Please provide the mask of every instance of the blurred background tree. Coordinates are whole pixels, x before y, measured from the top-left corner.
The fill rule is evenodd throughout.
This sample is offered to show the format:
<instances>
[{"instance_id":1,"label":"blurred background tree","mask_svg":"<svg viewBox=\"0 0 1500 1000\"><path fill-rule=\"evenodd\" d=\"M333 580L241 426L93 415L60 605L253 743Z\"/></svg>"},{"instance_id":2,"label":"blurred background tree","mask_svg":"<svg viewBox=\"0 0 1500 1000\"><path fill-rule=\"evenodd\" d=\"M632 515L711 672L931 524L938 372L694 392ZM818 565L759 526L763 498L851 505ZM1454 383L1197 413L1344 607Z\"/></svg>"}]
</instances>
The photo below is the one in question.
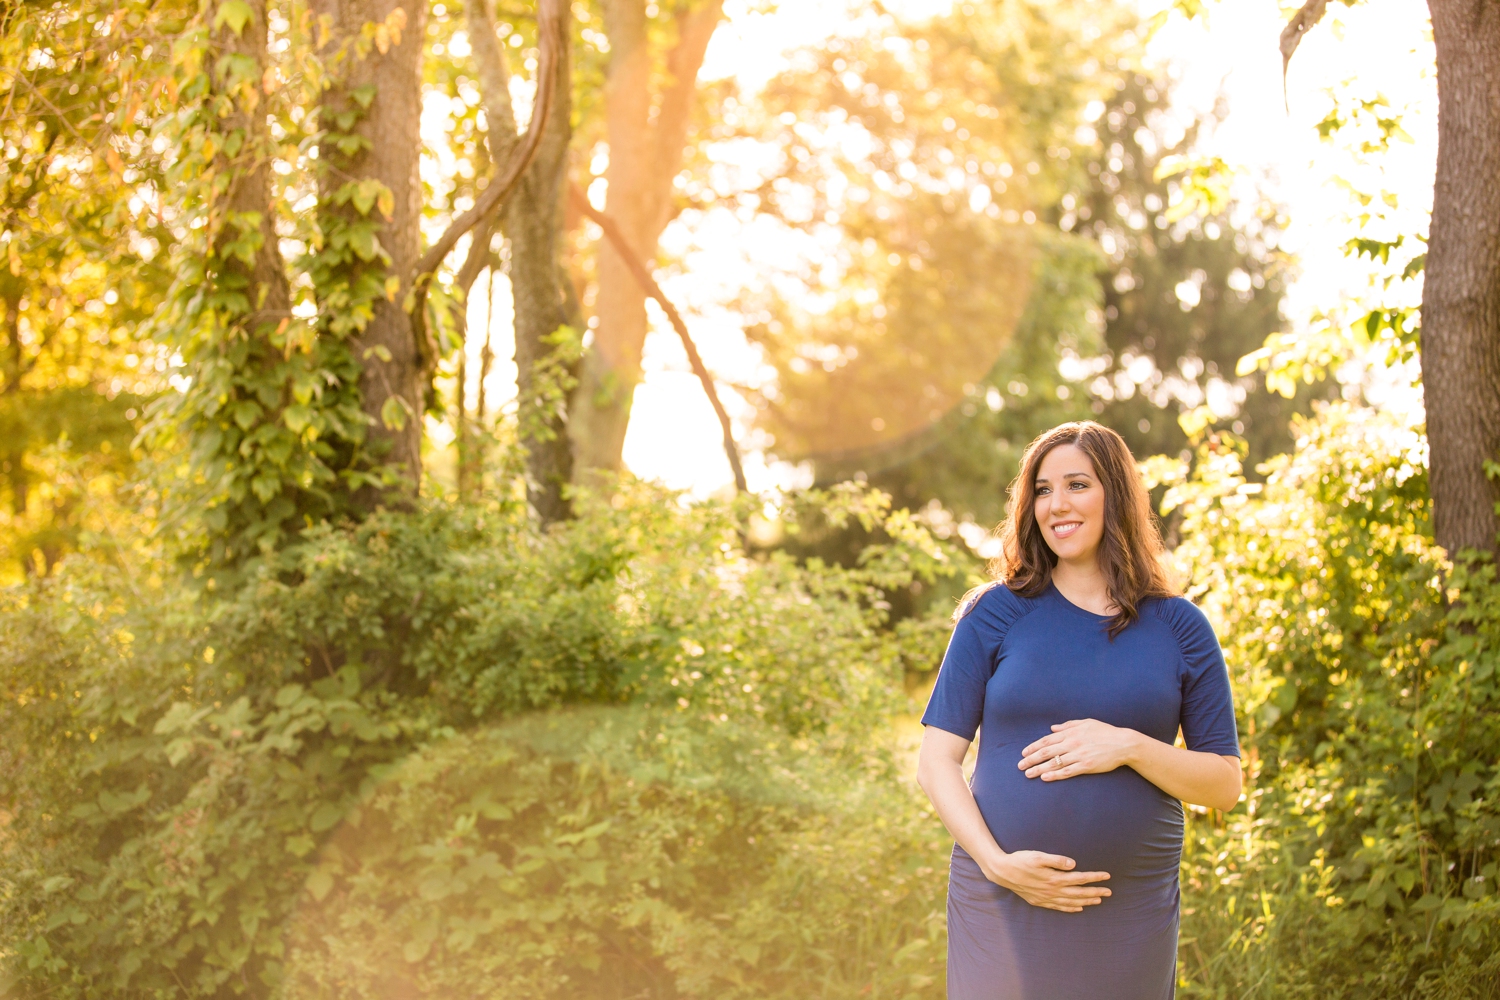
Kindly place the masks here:
<instances>
[{"instance_id":1,"label":"blurred background tree","mask_svg":"<svg viewBox=\"0 0 1500 1000\"><path fill-rule=\"evenodd\" d=\"M962 4L945 17L909 23L890 16L870 20L869 33L812 53L766 88L751 124L720 132L752 136L776 150L780 166L744 195L788 226L838 239L820 271L798 277L831 304L813 315L775 294L742 305L765 316L750 332L776 370L776 379L756 397L774 455L813 462L819 483L861 475L913 508L938 501L964 521L998 522L1020 451L1035 434L1065 419L1096 418L1120 430L1138 454L1177 453L1188 443L1177 417L1206 405L1208 419L1250 441L1251 466L1288 446L1287 420L1327 386L1288 400L1233 372L1237 361L1278 330L1285 263L1275 249L1279 219L1263 208L1186 199L1170 169L1192 149L1201 124L1172 118L1169 80L1142 68L1143 38L1124 9L1054 5L1045 9Z\"/></svg>"},{"instance_id":2,"label":"blurred background tree","mask_svg":"<svg viewBox=\"0 0 1500 1000\"><path fill-rule=\"evenodd\" d=\"M12 73L4 83L3 162L0 166L0 227L4 243L0 277L0 484L0 576L12 582L18 573L45 574L77 546L81 532L103 527L90 517L91 494L114 492L130 477L133 444L147 402L165 387L170 357L145 326L170 282L165 263L176 237L163 218L158 173L127 165L109 143L120 129L100 110L146 102L135 78L147 40L127 35L106 46L93 28L104 11L60 11L37 25L12 13L1 45L7 66L29 66L25 77ZM66 56L51 63L34 60L36 32L45 29Z\"/></svg>"}]
</instances>

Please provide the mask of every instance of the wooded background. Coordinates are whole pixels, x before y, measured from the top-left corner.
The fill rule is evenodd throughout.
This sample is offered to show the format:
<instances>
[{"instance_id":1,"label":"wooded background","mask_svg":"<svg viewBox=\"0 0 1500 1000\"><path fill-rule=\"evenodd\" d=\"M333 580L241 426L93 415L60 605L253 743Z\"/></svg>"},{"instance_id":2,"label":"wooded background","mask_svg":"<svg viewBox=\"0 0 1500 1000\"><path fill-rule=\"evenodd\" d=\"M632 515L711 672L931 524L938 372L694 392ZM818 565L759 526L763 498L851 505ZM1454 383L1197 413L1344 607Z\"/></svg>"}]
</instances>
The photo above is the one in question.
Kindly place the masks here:
<instances>
[{"instance_id":1,"label":"wooded background","mask_svg":"<svg viewBox=\"0 0 1500 1000\"><path fill-rule=\"evenodd\" d=\"M1204 13L1181 1L1153 21L1125 3L982 0L922 18L852 3L851 30L797 56L759 91L698 77L725 12L720 2L312 0L65 0L1 12L0 557L7 580L0 637L0 988L22 996L942 996L945 835L910 780L912 721L940 660L952 600L982 574L977 528L999 521L1022 448L1060 420L1093 418L1119 429L1142 460L1186 592L1214 616L1231 668L1245 749L1247 797L1232 813L1190 813L1178 990L1186 997L1499 997L1500 589L1493 578L1500 477L1500 12L1431 0L1441 112L1431 231L1389 233L1370 209L1343 245L1381 289L1420 289L1421 307L1352 302L1353 324L1292 333L1278 207L1234 200L1230 174L1172 114L1172 75L1145 55L1161 20ZM732 462L749 446L812 471L812 489L749 493L692 502L626 474L621 457L652 313L656 297L717 409ZM662 293L664 231L724 211L818 253L762 276L729 303L771 378L709 371L694 344L698 321ZM1332 373L1354 358L1393 366L1419 359L1426 423L1371 409ZM1343 92L1319 130L1376 164L1401 133L1399 114ZM1310 0L1282 35L1287 59L1326 11ZM500 345L514 350L516 393L494 397Z\"/></svg>"}]
</instances>

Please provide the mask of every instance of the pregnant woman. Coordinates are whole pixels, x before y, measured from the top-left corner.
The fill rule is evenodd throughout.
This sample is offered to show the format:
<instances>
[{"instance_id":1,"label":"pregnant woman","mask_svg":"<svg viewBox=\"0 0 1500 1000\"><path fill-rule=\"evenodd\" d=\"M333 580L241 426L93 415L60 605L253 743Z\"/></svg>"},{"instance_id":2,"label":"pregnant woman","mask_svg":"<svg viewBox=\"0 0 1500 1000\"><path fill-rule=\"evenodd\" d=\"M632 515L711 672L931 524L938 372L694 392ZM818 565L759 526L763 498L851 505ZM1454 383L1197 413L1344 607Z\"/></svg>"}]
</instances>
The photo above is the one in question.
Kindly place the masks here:
<instances>
[{"instance_id":1,"label":"pregnant woman","mask_svg":"<svg viewBox=\"0 0 1500 1000\"><path fill-rule=\"evenodd\" d=\"M1204 614L1172 591L1161 563L1163 547L1135 464L1121 436L1093 421L1061 425L1030 444L1015 482L993 583L965 597L925 715L918 779L956 842L950 867L948 995L952 1000L1166 1000L1174 995L1183 817L1180 800L1228 811L1239 799L1242 778L1231 694L1220 646ZM977 729L981 734L972 786L964 781L962 763ZM1180 729L1185 748L1173 746Z\"/></svg>"}]
</instances>

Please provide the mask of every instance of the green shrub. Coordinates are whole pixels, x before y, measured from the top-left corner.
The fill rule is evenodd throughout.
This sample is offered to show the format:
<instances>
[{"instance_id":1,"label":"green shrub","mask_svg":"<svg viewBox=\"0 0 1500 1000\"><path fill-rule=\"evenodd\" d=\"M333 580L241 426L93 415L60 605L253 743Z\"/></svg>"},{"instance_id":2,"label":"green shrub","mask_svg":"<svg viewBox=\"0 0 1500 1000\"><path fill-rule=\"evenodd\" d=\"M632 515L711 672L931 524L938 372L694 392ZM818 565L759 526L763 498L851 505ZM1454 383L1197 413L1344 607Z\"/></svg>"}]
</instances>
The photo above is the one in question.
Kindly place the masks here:
<instances>
[{"instance_id":1,"label":"green shrub","mask_svg":"<svg viewBox=\"0 0 1500 1000\"><path fill-rule=\"evenodd\" d=\"M1271 462L1264 487L1244 481L1235 451L1225 446L1206 450L1192 482L1176 481L1166 500L1182 517L1176 558L1192 578L1192 592L1217 623L1235 685L1249 779L1247 802L1220 823L1195 815L1184 862L1182 995L1189 997L1475 997L1500 995L1494 952L1500 943L1500 699L1500 591L1490 564L1448 566L1431 540L1423 439L1419 432L1375 411L1333 406L1299 425L1296 452Z\"/></svg>"},{"instance_id":2,"label":"green shrub","mask_svg":"<svg viewBox=\"0 0 1500 1000\"><path fill-rule=\"evenodd\" d=\"M884 592L967 566L903 512L889 513L878 496L853 490L819 498L824 516L877 518L889 539L852 569L742 554L739 512L716 504L685 507L665 492L625 483L608 501L583 501L579 520L545 535L512 505L377 514L358 526L313 528L298 547L265 562L236 587L204 590L158 566L137 574L79 561L54 578L8 592L0 630L1 799L8 814L0 835L0 957L19 992L84 997L115 995L384 995L393 988L550 996L623 996L642 982L671 995L934 995L940 989L941 831L901 773L887 731L909 669L931 667L946 631L939 619L888 623Z\"/></svg>"},{"instance_id":3,"label":"green shrub","mask_svg":"<svg viewBox=\"0 0 1500 1000\"><path fill-rule=\"evenodd\" d=\"M897 778L895 758L861 745L784 737L762 724L723 723L680 712L628 707L541 713L432 746L394 765L327 844L289 935L288 995L346 997L393 995L790 997L937 996L942 982L941 883L933 871L946 839Z\"/></svg>"},{"instance_id":4,"label":"green shrub","mask_svg":"<svg viewBox=\"0 0 1500 1000\"><path fill-rule=\"evenodd\" d=\"M886 540L850 568L745 554L739 538L751 512L624 483L608 500L584 500L578 521L543 534L512 505L377 514L359 526L321 527L232 587L204 587L157 564L72 562L53 578L5 592L0 638L0 962L17 995L340 997L448 995L567 997L936 997L942 994L945 835L912 784L906 681L934 665L947 631L940 614L891 623L886 598L918 581L956 588L972 564L874 493L843 489L808 501L820 525L856 519ZM1500 585L1488 563L1447 564L1430 539L1422 436L1386 415L1336 405L1299 425L1297 449L1247 484L1229 442L1206 446L1190 479L1179 464L1156 460L1192 594L1214 616L1232 671L1249 774L1246 803L1227 815L1192 813L1184 859L1180 994L1191 998L1500 997Z\"/></svg>"}]
</instances>

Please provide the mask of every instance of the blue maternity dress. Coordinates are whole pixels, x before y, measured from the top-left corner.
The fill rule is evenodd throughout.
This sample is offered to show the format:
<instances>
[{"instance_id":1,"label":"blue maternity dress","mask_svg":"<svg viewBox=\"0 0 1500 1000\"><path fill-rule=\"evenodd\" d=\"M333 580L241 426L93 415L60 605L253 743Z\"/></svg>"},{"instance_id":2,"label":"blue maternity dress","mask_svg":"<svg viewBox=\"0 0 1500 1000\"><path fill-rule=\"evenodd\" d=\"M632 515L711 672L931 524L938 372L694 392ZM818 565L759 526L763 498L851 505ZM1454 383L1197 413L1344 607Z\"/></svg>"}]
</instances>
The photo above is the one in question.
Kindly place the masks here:
<instances>
[{"instance_id":1,"label":"blue maternity dress","mask_svg":"<svg viewBox=\"0 0 1500 1000\"><path fill-rule=\"evenodd\" d=\"M1004 851L1035 850L1073 858L1079 871L1108 871L1111 896L1077 914L1036 907L985 878L972 858L956 844L950 866L948 986L949 1000L1169 1000L1174 994L1183 816L1180 803L1128 767L1051 782L1028 777L1017 767L1023 748L1067 720L1094 718L1172 744L1180 728L1187 748L1225 755L1239 755L1231 694L1221 649L1206 616L1185 598L1151 599L1139 605L1139 619L1110 640L1107 618L1073 605L1052 586L1035 599L1022 598L999 584L983 593L955 628L922 722L970 740L981 731L971 791L989 828Z\"/></svg>"}]
</instances>

